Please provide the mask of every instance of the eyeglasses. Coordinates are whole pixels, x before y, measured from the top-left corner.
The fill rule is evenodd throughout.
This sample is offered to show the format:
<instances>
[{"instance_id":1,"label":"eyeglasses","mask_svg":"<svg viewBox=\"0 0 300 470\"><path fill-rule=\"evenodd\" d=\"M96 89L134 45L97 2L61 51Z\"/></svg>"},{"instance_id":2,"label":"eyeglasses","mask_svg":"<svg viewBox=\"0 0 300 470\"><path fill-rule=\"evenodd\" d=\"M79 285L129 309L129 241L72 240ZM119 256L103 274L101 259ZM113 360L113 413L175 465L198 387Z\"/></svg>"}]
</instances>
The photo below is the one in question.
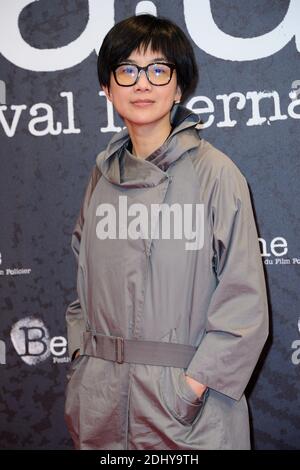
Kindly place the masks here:
<instances>
[{"instance_id":1,"label":"eyeglasses","mask_svg":"<svg viewBox=\"0 0 300 470\"><path fill-rule=\"evenodd\" d=\"M160 63L151 63L144 67L139 66L134 64L124 63L120 64L113 69L114 77L118 85L127 87L135 85L140 77L141 71L144 71L150 84L157 86L163 86L168 84L171 80L173 72L176 67L173 63L158 62Z\"/></svg>"}]
</instances>

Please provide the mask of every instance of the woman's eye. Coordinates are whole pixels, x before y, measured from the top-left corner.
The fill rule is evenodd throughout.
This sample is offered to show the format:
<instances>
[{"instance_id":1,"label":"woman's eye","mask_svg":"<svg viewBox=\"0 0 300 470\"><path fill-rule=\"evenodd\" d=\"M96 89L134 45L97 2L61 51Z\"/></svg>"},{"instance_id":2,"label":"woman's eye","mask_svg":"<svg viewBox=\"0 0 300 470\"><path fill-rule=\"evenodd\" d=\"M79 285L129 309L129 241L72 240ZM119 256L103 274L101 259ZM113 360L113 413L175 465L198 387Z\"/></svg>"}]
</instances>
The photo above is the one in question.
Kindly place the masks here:
<instances>
[{"instance_id":1,"label":"woman's eye","mask_svg":"<svg viewBox=\"0 0 300 470\"><path fill-rule=\"evenodd\" d=\"M126 66L127 67L123 67L121 71L122 73L126 74L131 75L135 73L135 69L134 67Z\"/></svg>"},{"instance_id":2,"label":"woman's eye","mask_svg":"<svg viewBox=\"0 0 300 470\"><path fill-rule=\"evenodd\" d=\"M154 73L157 75L161 75L165 73L165 68L160 66L156 66L154 69Z\"/></svg>"}]
</instances>

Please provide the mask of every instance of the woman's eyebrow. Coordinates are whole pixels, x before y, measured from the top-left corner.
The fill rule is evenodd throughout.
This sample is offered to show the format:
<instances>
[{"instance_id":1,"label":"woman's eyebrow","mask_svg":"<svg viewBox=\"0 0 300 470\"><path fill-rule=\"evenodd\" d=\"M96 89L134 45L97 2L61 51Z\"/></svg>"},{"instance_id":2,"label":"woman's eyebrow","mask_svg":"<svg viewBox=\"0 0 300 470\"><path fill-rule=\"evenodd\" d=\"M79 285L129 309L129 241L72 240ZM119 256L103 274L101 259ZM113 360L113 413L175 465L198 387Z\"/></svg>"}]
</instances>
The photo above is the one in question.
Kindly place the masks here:
<instances>
[{"instance_id":1,"label":"woman's eyebrow","mask_svg":"<svg viewBox=\"0 0 300 470\"><path fill-rule=\"evenodd\" d=\"M168 60L164 57L156 57L158 58L154 58L149 61L149 63L154 63L160 61L164 61ZM137 62L131 59L127 59L121 62L125 63L136 64L137 64Z\"/></svg>"}]
</instances>

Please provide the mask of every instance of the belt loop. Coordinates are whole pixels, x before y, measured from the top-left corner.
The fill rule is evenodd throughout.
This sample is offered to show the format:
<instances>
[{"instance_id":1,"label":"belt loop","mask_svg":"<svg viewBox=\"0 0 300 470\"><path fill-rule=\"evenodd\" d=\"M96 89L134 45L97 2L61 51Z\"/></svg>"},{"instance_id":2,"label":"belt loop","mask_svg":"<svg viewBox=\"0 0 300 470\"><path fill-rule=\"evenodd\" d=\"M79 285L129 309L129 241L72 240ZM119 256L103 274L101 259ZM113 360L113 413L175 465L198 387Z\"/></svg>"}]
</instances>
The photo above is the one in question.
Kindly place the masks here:
<instances>
[{"instance_id":1,"label":"belt loop","mask_svg":"<svg viewBox=\"0 0 300 470\"><path fill-rule=\"evenodd\" d=\"M124 338L122 337L116 337L116 362L120 364L124 363Z\"/></svg>"}]
</instances>

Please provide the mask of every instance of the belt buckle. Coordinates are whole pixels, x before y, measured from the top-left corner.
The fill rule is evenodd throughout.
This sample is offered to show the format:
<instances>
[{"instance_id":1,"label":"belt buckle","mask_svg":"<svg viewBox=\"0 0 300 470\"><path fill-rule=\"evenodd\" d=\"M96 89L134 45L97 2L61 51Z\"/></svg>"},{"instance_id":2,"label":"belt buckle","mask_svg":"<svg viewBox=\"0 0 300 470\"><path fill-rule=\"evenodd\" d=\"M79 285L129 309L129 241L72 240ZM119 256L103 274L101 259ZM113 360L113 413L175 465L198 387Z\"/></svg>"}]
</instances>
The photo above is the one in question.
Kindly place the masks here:
<instances>
[{"instance_id":1,"label":"belt buckle","mask_svg":"<svg viewBox=\"0 0 300 470\"><path fill-rule=\"evenodd\" d=\"M124 363L124 338L122 337L116 337L116 362L120 364Z\"/></svg>"}]
</instances>

